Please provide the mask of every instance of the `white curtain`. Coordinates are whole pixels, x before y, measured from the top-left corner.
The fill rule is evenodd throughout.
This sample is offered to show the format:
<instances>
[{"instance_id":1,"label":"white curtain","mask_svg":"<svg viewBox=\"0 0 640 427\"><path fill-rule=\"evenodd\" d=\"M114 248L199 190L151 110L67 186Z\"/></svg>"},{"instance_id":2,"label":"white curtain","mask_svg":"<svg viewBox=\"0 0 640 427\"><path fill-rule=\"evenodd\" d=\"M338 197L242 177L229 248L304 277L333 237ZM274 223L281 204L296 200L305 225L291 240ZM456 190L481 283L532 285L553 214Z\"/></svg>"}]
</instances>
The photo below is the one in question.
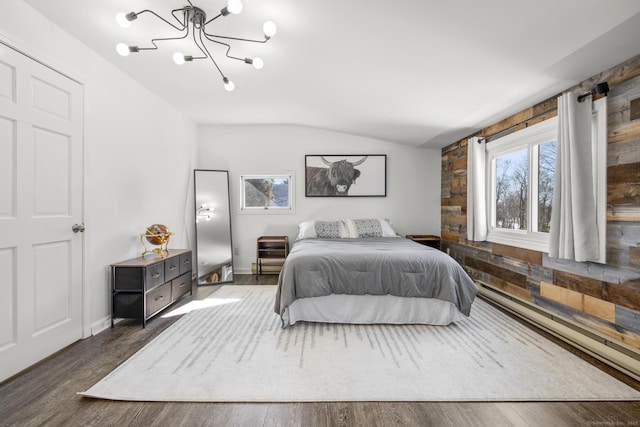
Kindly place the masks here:
<instances>
[{"instance_id":1,"label":"white curtain","mask_svg":"<svg viewBox=\"0 0 640 427\"><path fill-rule=\"evenodd\" d=\"M577 102L577 93L567 93L558 98L558 134L556 150L556 163L555 180L550 231L550 241L549 256L578 261L597 261L599 257L599 234L597 228L594 177L592 166L593 162L592 141L592 105L590 98L581 103Z\"/></svg>"},{"instance_id":2,"label":"white curtain","mask_svg":"<svg viewBox=\"0 0 640 427\"><path fill-rule=\"evenodd\" d=\"M467 178L467 239L475 241L484 241L487 237L486 194L486 171L485 166L486 160L485 141L477 137L471 137L468 141Z\"/></svg>"}]
</instances>

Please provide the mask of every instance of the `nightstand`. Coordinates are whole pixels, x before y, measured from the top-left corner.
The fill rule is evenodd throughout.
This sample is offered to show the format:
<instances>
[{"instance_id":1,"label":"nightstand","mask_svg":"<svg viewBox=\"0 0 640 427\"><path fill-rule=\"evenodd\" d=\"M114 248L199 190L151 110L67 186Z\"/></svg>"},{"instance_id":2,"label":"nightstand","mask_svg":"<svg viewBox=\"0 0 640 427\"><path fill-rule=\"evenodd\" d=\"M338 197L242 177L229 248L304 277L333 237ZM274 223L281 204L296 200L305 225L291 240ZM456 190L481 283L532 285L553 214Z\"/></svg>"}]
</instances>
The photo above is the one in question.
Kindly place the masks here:
<instances>
[{"instance_id":1,"label":"nightstand","mask_svg":"<svg viewBox=\"0 0 640 427\"><path fill-rule=\"evenodd\" d=\"M406 239L407 238L421 244L435 248L440 250L440 237L435 235L406 235Z\"/></svg>"},{"instance_id":2,"label":"nightstand","mask_svg":"<svg viewBox=\"0 0 640 427\"><path fill-rule=\"evenodd\" d=\"M262 236L257 239L256 260L256 276L263 274L263 264L265 260L269 262L279 260L285 260L289 252L288 236Z\"/></svg>"}]
</instances>

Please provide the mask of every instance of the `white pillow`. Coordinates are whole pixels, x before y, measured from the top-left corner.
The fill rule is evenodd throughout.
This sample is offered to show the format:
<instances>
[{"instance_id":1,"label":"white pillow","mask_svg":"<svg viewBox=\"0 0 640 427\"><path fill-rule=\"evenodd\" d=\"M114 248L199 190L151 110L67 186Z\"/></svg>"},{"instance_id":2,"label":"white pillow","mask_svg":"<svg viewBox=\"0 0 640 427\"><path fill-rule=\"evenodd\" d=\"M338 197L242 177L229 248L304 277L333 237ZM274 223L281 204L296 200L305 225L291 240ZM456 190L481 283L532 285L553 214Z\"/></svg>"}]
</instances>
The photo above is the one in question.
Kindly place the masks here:
<instances>
[{"instance_id":1,"label":"white pillow","mask_svg":"<svg viewBox=\"0 0 640 427\"><path fill-rule=\"evenodd\" d=\"M393 227L389 219L379 219L381 224L382 230L382 237L401 237Z\"/></svg>"}]
</instances>

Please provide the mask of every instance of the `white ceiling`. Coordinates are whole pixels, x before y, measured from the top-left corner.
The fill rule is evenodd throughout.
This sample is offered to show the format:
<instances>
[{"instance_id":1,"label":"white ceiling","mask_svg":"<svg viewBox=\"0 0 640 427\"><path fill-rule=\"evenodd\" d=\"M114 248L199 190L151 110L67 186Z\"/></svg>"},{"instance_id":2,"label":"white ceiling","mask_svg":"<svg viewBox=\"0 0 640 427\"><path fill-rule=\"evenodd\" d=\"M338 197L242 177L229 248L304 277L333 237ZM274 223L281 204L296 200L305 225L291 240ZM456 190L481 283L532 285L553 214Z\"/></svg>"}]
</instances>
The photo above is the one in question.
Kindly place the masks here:
<instances>
[{"instance_id":1,"label":"white ceiling","mask_svg":"<svg viewBox=\"0 0 640 427\"><path fill-rule=\"evenodd\" d=\"M224 91L220 76L211 62L197 61L177 67L170 59L176 48L169 43L159 44L160 49L121 57L115 52L115 44L121 41L131 45L148 46L150 38L171 36L168 25L160 26L150 13L141 15L128 30L115 25L115 13L151 9L169 20L170 10L187 5L187 0L23 0L199 124L292 124L320 128L413 146L442 147L555 94L640 53L640 0L465 0L447 1L425 0L245 0L243 13L221 18L210 24L210 32L238 37L262 38L262 22L272 19L278 26L278 33L266 44L235 43L231 55L263 58L266 66L259 71L244 63L227 59L219 48L211 49L221 69L236 85L235 92ZM193 4L205 10L210 18L226 5L225 0L192 0Z\"/></svg>"}]
</instances>

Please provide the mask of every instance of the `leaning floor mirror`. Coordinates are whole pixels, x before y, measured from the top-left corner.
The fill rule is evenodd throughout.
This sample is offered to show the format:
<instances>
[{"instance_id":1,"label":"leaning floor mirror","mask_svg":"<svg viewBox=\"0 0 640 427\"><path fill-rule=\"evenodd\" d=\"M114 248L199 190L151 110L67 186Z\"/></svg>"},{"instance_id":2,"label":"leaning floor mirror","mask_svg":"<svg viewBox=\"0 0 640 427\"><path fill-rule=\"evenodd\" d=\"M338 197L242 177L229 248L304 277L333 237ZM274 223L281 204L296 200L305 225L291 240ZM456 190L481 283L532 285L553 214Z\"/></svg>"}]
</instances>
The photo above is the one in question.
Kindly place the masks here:
<instances>
[{"instance_id":1,"label":"leaning floor mirror","mask_svg":"<svg viewBox=\"0 0 640 427\"><path fill-rule=\"evenodd\" d=\"M203 170L195 169L194 173L196 250L198 285L205 285L229 282L233 282L233 254L229 194L229 186L228 171L218 170Z\"/></svg>"}]
</instances>

